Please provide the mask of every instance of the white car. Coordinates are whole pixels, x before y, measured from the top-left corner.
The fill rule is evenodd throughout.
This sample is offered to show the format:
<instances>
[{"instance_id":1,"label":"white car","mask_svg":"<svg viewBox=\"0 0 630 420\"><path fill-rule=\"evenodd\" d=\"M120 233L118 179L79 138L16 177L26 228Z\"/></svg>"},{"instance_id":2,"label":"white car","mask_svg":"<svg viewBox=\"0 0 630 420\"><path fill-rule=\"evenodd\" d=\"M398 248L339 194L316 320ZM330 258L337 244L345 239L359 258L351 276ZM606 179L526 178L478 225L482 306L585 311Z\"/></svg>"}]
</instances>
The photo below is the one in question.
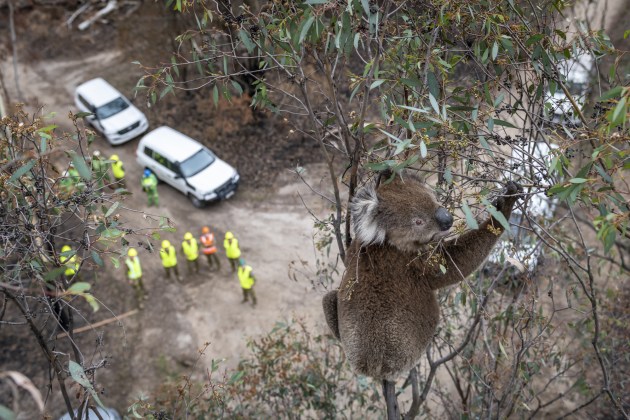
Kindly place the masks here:
<instances>
[{"instance_id":1,"label":"white car","mask_svg":"<svg viewBox=\"0 0 630 420\"><path fill-rule=\"evenodd\" d=\"M149 126L146 116L115 88L101 78L96 78L77 86L75 93L75 103L80 111L92 113L92 115L87 116L86 120L105 136L111 144L116 145L124 143L145 132Z\"/></svg>"},{"instance_id":2,"label":"white car","mask_svg":"<svg viewBox=\"0 0 630 420\"><path fill-rule=\"evenodd\" d=\"M589 88L589 83L591 79L594 67L594 59L590 53L582 51L578 51L575 57L571 59L562 61L558 64L558 70L564 81L565 85L580 108L584 106ZM579 126L581 122L578 116L574 111L572 103L561 88L557 87L554 93L548 92L545 98L547 115L547 119L554 124L567 124L570 126Z\"/></svg>"},{"instance_id":3,"label":"white car","mask_svg":"<svg viewBox=\"0 0 630 420\"><path fill-rule=\"evenodd\" d=\"M215 154L198 142L183 134L167 126L162 126L148 133L140 140L136 153L137 162L145 169L150 169L160 181L166 182L186 195L191 201L195 207L202 207L209 202L230 198L236 191L240 177L234 168L219 158Z\"/></svg>"}]
</instances>

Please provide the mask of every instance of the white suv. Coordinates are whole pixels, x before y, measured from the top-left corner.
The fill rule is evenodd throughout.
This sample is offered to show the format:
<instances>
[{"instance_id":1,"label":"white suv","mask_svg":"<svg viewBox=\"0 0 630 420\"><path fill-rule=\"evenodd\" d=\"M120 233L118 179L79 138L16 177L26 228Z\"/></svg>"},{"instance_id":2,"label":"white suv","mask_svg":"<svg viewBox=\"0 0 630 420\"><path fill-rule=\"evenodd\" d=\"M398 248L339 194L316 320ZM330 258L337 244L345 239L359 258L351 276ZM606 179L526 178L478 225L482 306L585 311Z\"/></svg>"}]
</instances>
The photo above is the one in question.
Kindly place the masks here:
<instances>
[{"instance_id":1,"label":"white suv","mask_svg":"<svg viewBox=\"0 0 630 420\"><path fill-rule=\"evenodd\" d=\"M236 191L240 177L234 168L219 158L198 142L179 132L169 127L163 126L148 133L140 140L136 153L137 162L145 169L149 169L157 176L158 180L166 182L187 195L195 207L202 207L208 202L230 198Z\"/></svg>"},{"instance_id":2,"label":"white suv","mask_svg":"<svg viewBox=\"0 0 630 420\"><path fill-rule=\"evenodd\" d=\"M80 111L93 113L85 119L105 136L111 144L118 145L130 140L146 131L148 127L148 121L144 114L119 92L102 78L95 78L78 86L75 92L75 103Z\"/></svg>"}]
</instances>

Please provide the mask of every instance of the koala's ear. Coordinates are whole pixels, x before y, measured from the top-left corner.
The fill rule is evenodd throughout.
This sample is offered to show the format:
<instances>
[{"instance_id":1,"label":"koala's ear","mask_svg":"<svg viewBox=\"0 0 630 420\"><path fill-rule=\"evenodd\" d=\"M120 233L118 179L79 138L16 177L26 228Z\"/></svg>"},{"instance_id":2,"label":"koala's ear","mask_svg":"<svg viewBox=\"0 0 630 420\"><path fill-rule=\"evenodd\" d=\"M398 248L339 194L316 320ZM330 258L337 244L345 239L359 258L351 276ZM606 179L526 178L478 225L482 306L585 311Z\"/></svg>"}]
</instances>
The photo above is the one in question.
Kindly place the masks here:
<instances>
[{"instance_id":1,"label":"koala's ear","mask_svg":"<svg viewBox=\"0 0 630 420\"><path fill-rule=\"evenodd\" d=\"M379 225L377 218L379 202L377 195L375 182L370 182L358 191L352 200L350 206L351 216L355 234L355 239L360 241L362 245L381 244L385 241L386 231L384 227Z\"/></svg>"}]
</instances>

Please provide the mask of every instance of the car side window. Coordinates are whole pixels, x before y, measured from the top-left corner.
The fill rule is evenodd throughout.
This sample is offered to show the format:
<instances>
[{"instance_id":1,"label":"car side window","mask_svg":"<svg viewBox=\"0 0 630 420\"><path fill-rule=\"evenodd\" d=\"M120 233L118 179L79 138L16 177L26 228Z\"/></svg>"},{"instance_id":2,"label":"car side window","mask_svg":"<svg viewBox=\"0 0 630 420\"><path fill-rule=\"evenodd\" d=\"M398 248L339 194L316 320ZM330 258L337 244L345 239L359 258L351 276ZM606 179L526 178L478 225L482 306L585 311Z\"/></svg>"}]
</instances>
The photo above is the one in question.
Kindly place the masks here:
<instances>
[{"instance_id":1,"label":"car side window","mask_svg":"<svg viewBox=\"0 0 630 420\"><path fill-rule=\"evenodd\" d=\"M168 169L176 173L179 173L178 168L169 160L157 152L153 151L152 154L153 159Z\"/></svg>"}]
</instances>

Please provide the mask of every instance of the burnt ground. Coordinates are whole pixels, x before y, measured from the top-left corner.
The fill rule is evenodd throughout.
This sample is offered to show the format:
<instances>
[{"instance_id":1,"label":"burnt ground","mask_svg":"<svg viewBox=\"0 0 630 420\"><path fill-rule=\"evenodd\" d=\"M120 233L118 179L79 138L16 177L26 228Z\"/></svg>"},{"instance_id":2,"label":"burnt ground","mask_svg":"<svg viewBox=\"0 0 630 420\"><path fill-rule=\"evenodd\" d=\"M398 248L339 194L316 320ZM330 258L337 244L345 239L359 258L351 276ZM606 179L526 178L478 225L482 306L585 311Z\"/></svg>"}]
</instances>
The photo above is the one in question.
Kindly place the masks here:
<instances>
[{"instance_id":1,"label":"burnt ground","mask_svg":"<svg viewBox=\"0 0 630 420\"><path fill-rule=\"evenodd\" d=\"M320 217L328 211L328 204L303 185L290 170L297 165L306 166L305 176L317 189L326 192L318 150L313 142L291 133L285 121L266 114L254 115L246 98L213 105L210 92L203 90L189 94L170 95L149 109L142 95L133 100L148 115L151 129L166 124L204 142L222 158L239 169L242 181L237 194L231 199L200 210L194 208L182 194L163 184L159 186L161 208L146 208L146 199L140 188L141 169L134 163L137 139L113 149L100 137L94 144L106 156L116 152L125 163L131 196L124 199L123 206L138 211L120 210L121 219L127 227L157 227L160 215L170 219L178 231L161 235L178 246L186 230L198 235L202 225L210 225L219 241L228 229L239 238L244 258L255 270L259 303L256 308L240 304L241 294L237 278L229 269L221 249L222 267L219 273L209 273L202 259L200 275L186 275L182 258L179 265L185 277L183 284L165 280L158 256L148 250L147 240L159 248L159 241L133 235L126 239L143 243L139 253L149 298L145 310L112 324L75 335L87 367L106 359L106 367L97 371L97 380L104 403L123 412L141 394L148 394L167 378L190 372L201 375L213 359L224 360L223 367L235 366L247 352L246 339L271 330L275 322L299 315L324 332L320 306L321 290L315 291L305 276L298 274L299 282L290 278L297 268L307 275L314 274L316 254L313 244L313 222L301 199ZM54 120L59 132L71 131L66 112L74 109L72 95L77 84L100 75L130 97L143 71L131 61L153 64L168 61L175 46L171 39L182 31L185 25L159 4L147 1L131 16L97 24L86 33L68 29L64 23L70 14L57 6L18 10L15 15L18 41L19 76L24 100L31 112L58 112ZM48 395L49 370L38 345L23 325L3 325L0 331L0 370L16 370L31 378L47 400L46 412L56 418L65 410L55 383ZM95 313L79 298L72 302L82 313L75 325L81 327L136 309L135 300L122 268L116 269L107 257L104 270L88 264L83 279L90 282L103 307ZM54 334L43 305L32 302L37 324L44 329L49 344L64 352L69 350L67 339L53 340ZM1 45L0 69L13 101L16 97L9 46ZM22 395L23 418L34 418L33 405L28 396ZM207 342L211 343L200 366L191 371L191 366L199 357L198 350ZM0 13L0 32L9 33L6 13ZM20 320L10 307L4 320ZM9 395L2 387L0 395Z\"/></svg>"}]
</instances>

